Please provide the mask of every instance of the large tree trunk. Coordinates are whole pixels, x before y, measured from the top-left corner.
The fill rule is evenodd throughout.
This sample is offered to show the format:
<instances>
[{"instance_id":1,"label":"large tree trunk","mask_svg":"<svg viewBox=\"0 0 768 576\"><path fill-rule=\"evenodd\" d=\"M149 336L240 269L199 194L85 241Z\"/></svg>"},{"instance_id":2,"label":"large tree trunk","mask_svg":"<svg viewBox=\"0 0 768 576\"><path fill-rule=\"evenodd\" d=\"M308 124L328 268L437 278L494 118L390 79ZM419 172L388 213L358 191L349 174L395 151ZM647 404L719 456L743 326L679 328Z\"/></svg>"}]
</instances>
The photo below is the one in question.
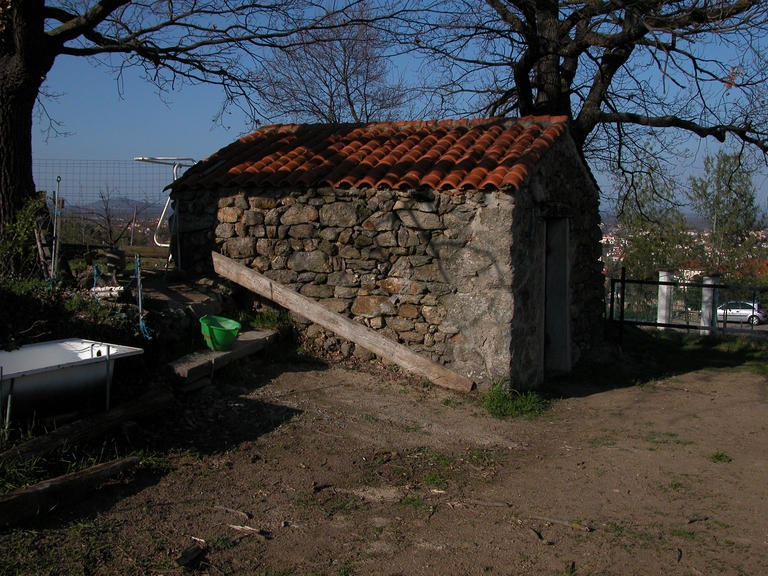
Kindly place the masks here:
<instances>
[{"instance_id":1,"label":"large tree trunk","mask_svg":"<svg viewBox=\"0 0 768 576\"><path fill-rule=\"evenodd\" d=\"M16 213L35 192L32 169L32 146L31 141L32 117L37 91L26 86L12 86L13 81L8 82L5 74L3 58L0 59L0 112L0 237L4 235L7 226L14 221Z\"/></svg>"},{"instance_id":2,"label":"large tree trunk","mask_svg":"<svg viewBox=\"0 0 768 576\"><path fill-rule=\"evenodd\" d=\"M532 112L536 115L571 116L571 110L568 91L569 87L564 85L560 67L560 57L554 52L560 44L559 29L560 24L557 0L541 0L536 3L537 10L536 14L541 51L538 60L534 65L535 81L537 92Z\"/></svg>"},{"instance_id":3,"label":"large tree trunk","mask_svg":"<svg viewBox=\"0 0 768 576\"><path fill-rule=\"evenodd\" d=\"M0 3L0 240L5 236L8 225L14 222L16 213L35 192L32 170L32 116L35 103L41 84L53 63L52 50L44 30L44 0L25 0Z\"/></svg>"}]
</instances>

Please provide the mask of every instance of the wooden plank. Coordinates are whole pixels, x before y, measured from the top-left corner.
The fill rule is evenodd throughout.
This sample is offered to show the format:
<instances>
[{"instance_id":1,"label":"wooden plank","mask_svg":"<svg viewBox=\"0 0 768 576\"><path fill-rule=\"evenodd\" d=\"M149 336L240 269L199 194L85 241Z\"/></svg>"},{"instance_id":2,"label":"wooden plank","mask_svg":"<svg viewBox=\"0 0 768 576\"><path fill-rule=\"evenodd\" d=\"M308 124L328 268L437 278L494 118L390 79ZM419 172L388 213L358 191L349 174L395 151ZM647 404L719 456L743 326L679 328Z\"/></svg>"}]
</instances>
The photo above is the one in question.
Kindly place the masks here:
<instances>
[{"instance_id":1,"label":"wooden plank","mask_svg":"<svg viewBox=\"0 0 768 576\"><path fill-rule=\"evenodd\" d=\"M135 457L128 457L95 466L85 470L41 482L25 488L0 496L0 524L8 525L20 522L50 509L60 502L66 500L70 501L82 498L89 491L98 487L107 479L139 464L141 458Z\"/></svg>"},{"instance_id":2,"label":"wooden plank","mask_svg":"<svg viewBox=\"0 0 768 576\"><path fill-rule=\"evenodd\" d=\"M425 377L438 386L464 392L472 390L474 385L471 380L454 372L443 366L421 356L404 346L387 338L379 333L369 328L331 311L314 301L305 297L234 261L213 251L212 255L215 271L219 274L332 331L338 335L363 347L409 371Z\"/></svg>"},{"instance_id":3,"label":"wooden plank","mask_svg":"<svg viewBox=\"0 0 768 576\"><path fill-rule=\"evenodd\" d=\"M18 459L25 460L48 453L65 445L71 446L98 436L124 421L150 414L164 407L173 400L174 394L167 390L154 390L136 399L120 405L109 411L98 414L92 417L67 424L47 434L33 439L0 454L0 468L6 461Z\"/></svg>"},{"instance_id":4,"label":"wooden plank","mask_svg":"<svg viewBox=\"0 0 768 576\"><path fill-rule=\"evenodd\" d=\"M65 445L72 446L100 435L122 422L150 414L162 408L173 400L173 393L168 390L153 390L140 397L120 405L113 409L88 418L67 424L47 434L40 436L4 452L0 454L0 465L9 460L19 460L24 461L53 451Z\"/></svg>"},{"instance_id":5,"label":"wooden plank","mask_svg":"<svg viewBox=\"0 0 768 576\"><path fill-rule=\"evenodd\" d=\"M277 335L275 331L267 330L258 330L240 333L229 351L221 351L205 350L192 353L169 363L166 367L167 372L173 379L190 383L210 375L212 366L216 369L224 367L234 361L259 351L275 340Z\"/></svg>"}]
</instances>

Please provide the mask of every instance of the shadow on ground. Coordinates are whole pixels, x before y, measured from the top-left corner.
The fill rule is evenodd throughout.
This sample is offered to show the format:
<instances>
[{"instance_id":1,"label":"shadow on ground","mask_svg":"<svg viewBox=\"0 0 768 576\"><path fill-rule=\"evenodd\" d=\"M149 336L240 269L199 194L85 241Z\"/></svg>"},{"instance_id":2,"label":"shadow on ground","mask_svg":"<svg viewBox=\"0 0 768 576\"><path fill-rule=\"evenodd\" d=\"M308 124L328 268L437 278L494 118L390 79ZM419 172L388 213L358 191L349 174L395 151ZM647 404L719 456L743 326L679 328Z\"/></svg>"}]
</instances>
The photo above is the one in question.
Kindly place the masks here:
<instances>
[{"instance_id":1,"label":"shadow on ground","mask_svg":"<svg viewBox=\"0 0 768 576\"><path fill-rule=\"evenodd\" d=\"M608 390L633 386L641 386L654 381L699 370L740 367L768 375L768 345L763 338L715 334L711 335L701 335L676 331L647 330L632 326L625 326L620 346L617 326L607 332L605 343L581 360L571 373L548 379L545 386L553 395L563 397L582 397Z\"/></svg>"}]
</instances>

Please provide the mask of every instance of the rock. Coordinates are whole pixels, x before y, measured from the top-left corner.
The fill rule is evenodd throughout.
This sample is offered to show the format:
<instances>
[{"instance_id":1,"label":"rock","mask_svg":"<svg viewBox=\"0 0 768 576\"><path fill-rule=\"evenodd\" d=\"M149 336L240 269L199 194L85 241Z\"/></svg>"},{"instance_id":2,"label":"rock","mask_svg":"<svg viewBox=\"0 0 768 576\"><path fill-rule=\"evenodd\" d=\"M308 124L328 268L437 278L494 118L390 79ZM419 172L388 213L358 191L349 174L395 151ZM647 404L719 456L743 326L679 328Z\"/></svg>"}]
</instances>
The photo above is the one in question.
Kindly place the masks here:
<instances>
[{"instance_id":1,"label":"rock","mask_svg":"<svg viewBox=\"0 0 768 576\"><path fill-rule=\"evenodd\" d=\"M250 206L248 201L242 193L237 195L234 199L234 206L242 210L247 210Z\"/></svg>"},{"instance_id":2,"label":"rock","mask_svg":"<svg viewBox=\"0 0 768 576\"><path fill-rule=\"evenodd\" d=\"M358 294L359 289L356 287L336 286L333 293L334 297L348 299L356 297Z\"/></svg>"},{"instance_id":3,"label":"rock","mask_svg":"<svg viewBox=\"0 0 768 576\"><path fill-rule=\"evenodd\" d=\"M226 250L230 257L234 259L252 257L256 255L256 245L257 239L250 237L240 237L238 238L231 238L225 242Z\"/></svg>"},{"instance_id":4,"label":"rock","mask_svg":"<svg viewBox=\"0 0 768 576\"><path fill-rule=\"evenodd\" d=\"M231 238L235 236L235 225L231 223L221 223L216 227L215 231L216 237L220 238L227 239Z\"/></svg>"},{"instance_id":5,"label":"rock","mask_svg":"<svg viewBox=\"0 0 768 576\"><path fill-rule=\"evenodd\" d=\"M318 212L315 207L305 204L294 204L281 216L280 220L281 224L288 225L292 225L303 224L317 220L318 216Z\"/></svg>"},{"instance_id":6,"label":"rock","mask_svg":"<svg viewBox=\"0 0 768 576\"><path fill-rule=\"evenodd\" d=\"M413 331L414 329L414 322L405 318L398 316L394 316L386 318L386 325L399 333Z\"/></svg>"},{"instance_id":7,"label":"rock","mask_svg":"<svg viewBox=\"0 0 768 576\"><path fill-rule=\"evenodd\" d=\"M334 294L334 288L326 284L319 285L311 284L305 284L299 292L303 295L312 298L331 298Z\"/></svg>"},{"instance_id":8,"label":"rock","mask_svg":"<svg viewBox=\"0 0 768 576\"><path fill-rule=\"evenodd\" d=\"M358 275L344 271L340 271L338 272L334 272L328 275L327 284L334 286L340 286L355 287L360 285L360 279Z\"/></svg>"},{"instance_id":9,"label":"rock","mask_svg":"<svg viewBox=\"0 0 768 576\"><path fill-rule=\"evenodd\" d=\"M361 224L365 230L384 231L391 231L396 229L399 225L399 220L394 213L383 214L380 212L374 214Z\"/></svg>"},{"instance_id":10,"label":"rock","mask_svg":"<svg viewBox=\"0 0 768 576\"><path fill-rule=\"evenodd\" d=\"M428 323L436 325L440 325L443 321L447 314L447 310L441 306L423 306L421 312L424 318Z\"/></svg>"},{"instance_id":11,"label":"rock","mask_svg":"<svg viewBox=\"0 0 768 576\"><path fill-rule=\"evenodd\" d=\"M441 218L437 214L430 212L422 212L418 210L397 210L397 215L404 225L411 228L426 230L435 230L444 228Z\"/></svg>"},{"instance_id":12,"label":"rock","mask_svg":"<svg viewBox=\"0 0 768 576\"><path fill-rule=\"evenodd\" d=\"M380 234L376 237L375 241L378 246L389 247L398 246L398 240L394 232L388 231Z\"/></svg>"},{"instance_id":13,"label":"rock","mask_svg":"<svg viewBox=\"0 0 768 576\"><path fill-rule=\"evenodd\" d=\"M383 290L391 294L397 294L402 293L406 285L407 280L403 278L395 277L389 277L376 283Z\"/></svg>"},{"instance_id":14,"label":"rock","mask_svg":"<svg viewBox=\"0 0 768 576\"><path fill-rule=\"evenodd\" d=\"M311 238L314 231L314 226L311 224L296 224L298 225L293 225L289 228L288 235L293 238Z\"/></svg>"},{"instance_id":15,"label":"rock","mask_svg":"<svg viewBox=\"0 0 768 576\"><path fill-rule=\"evenodd\" d=\"M409 278L413 275L413 270L410 264L409 257L404 256L397 259L397 260L390 270L389 275L393 277L398 277Z\"/></svg>"},{"instance_id":16,"label":"rock","mask_svg":"<svg viewBox=\"0 0 768 576\"><path fill-rule=\"evenodd\" d=\"M262 212L255 210L248 210L243 213L242 221L245 225L250 226L260 225L264 223L264 216Z\"/></svg>"},{"instance_id":17,"label":"rock","mask_svg":"<svg viewBox=\"0 0 768 576\"><path fill-rule=\"evenodd\" d=\"M336 298L327 298L329 299L319 300L319 303L328 309L333 312L340 313L345 313L349 306L349 301Z\"/></svg>"},{"instance_id":18,"label":"rock","mask_svg":"<svg viewBox=\"0 0 768 576\"><path fill-rule=\"evenodd\" d=\"M354 300L351 311L354 315L369 318L384 315L394 315L396 311L395 307L388 297L384 296L361 296Z\"/></svg>"},{"instance_id":19,"label":"rock","mask_svg":"<svg viewBox=\"0 0 768 576\"><path fill-rule=\"evenodd\" d=\"M420 315L419 309L417 306L410 304L403 304L398 309L398 316L409 319L417 319Z\"/></svg>"},{"instance_id":20,"label":"rock","mask_svg":"<svg viewBox=\"0 0 768 576\"><path fill-rule=\"evenodd\" d=\"M375 358L375 354L374 353L358 345L357 344L354 348L353 356L363 361L369 361Z\"/></svg>"},{"instance_id":21,"label":"rock","mask_svg":"<svg viewBox=\"0 0 768 576\"><path fill-rule=\"evenodd\" d=\"M287 269L274 269L272 270L268 270L264 272L264 276L281 284L287 285L292 283L296 281L297 275L295 271Z\"/></svg>"},{"instance_id":22,"label":"rock","mask_svg":"<svg viewBox=\"0 0 768 576\"><path fill-rule=\"evenodd\" d=\"M352 246L346 245L339 249L338 255L343 258L348 259L358 259L361 255L359 250Z\"/></svg>"},{"instance_id":23,"label":"rock","mask_svg":"<svg viewBox=\"0 0 768 576\"><path fill-rule=\"evenodd\" d=\"M320 221L323 226L340 227L348 228L359 224L361 219L358 210L358 205L353 202L335 202L335 203L323 205L320 209L319 214Z\"/></svg>"},{"instance_id":24,"label":"rock","mask_svg":"<svg viewBox=\"0 0 768 576\"><path fill-rule=\"evenodd\" d=\"M220 222L227 223L233 223L238 222L243 212L243 209L232 206L233 207L225 207L218 210L217 217Z\"/></svg>"},{"instance_id":25,"label":"rock","mask_svg":"<svg viewBox=\"0 0 768 576\"><path fill-rule=\"evenodd\" d=\"M306 271L310 271L322 273L329 273L333 270L328 256L325 252L316 251L314 252L295 252L288 258L288 267L298 272Z\"/></svg>"},{"instance_id":26,"label":"rock","mask_svg":"<svg viewBox=\"0 0 768 576\"><path fill-rule=\"evenodd\" d=\"M256 210L270 210L276 208L278 204L278 200L272 197L252 196L248 199L251 209Z\"/></svg>"}]
</instances>

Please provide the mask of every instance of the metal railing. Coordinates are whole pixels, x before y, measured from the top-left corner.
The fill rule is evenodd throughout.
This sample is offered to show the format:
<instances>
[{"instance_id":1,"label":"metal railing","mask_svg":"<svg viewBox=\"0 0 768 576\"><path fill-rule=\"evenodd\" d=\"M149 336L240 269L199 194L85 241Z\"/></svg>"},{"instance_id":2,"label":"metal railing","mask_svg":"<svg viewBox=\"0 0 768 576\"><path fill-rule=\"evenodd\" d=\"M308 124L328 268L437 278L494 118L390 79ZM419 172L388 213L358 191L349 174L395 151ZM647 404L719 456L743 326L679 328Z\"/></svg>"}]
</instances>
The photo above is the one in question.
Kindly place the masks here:
<instances>
[{"instance_id":1,"label":"metal railing","mask_svg":"<svg viewBox=\"0 0 768 576\"><path fill-rule=\"evenodd\" d=\"M606 297L607 307L606 316L609 321L619 323L619 333L621 337L624 324L672 329L699 330L706 332L751 333L768 336L768 324L761 318L754 324L749 321L750 315L737 317L733 315L729 317L727 308L718 309L721 303L738 301L758 305L767 296L768 286L754 286L717 283L717 277L708 278L703 281L684 281L674 277L670 280L636 280L627 278L623 268L621 277L610 279L610 291Z\"/></svg>"}]
</instances>

